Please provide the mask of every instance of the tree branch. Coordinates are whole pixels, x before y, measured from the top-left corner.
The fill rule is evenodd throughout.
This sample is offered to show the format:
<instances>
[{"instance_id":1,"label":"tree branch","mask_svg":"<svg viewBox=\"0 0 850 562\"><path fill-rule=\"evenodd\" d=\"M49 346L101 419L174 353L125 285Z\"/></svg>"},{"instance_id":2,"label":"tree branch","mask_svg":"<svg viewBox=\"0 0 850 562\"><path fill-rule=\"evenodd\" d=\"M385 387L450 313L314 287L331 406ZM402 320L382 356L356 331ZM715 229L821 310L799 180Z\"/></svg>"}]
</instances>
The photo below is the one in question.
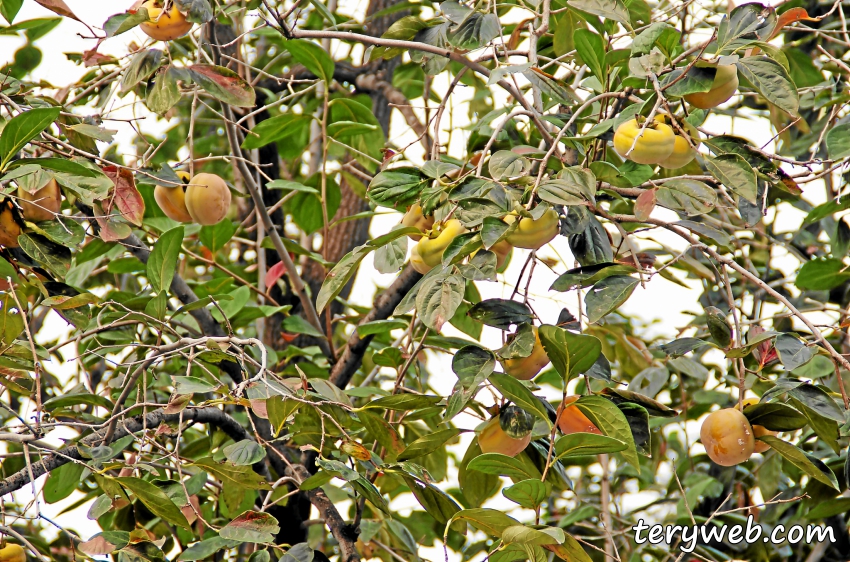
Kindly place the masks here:
<instances>
[{"instance_id":1,"label":"tree branch","mask_svg":"<svg viewBox=\"0 0 850 562\"><path fill-rule=\"evenodd\" d=\"M187 409L180 413L166 415L161 408L145 415L124 420L120 427L116 430L107 444L147 428L155 428L161 423L172 423L180 420L212 425L219 428L236 441L252 439L250 433L234 419L221 410L211 407L195 409ZM61 449L22 469L0 482L0 497L20 489L30 482L29 469L31 468L34 480L74 460L84 460L76 445ZM79 444L91 446L100 443L106 433L106 429L102 429L82 439Z\"/></svg>"},{"instance_id":2,"label":"tree branch","mask_svg":"<svg viewBox=\"0 0 850 562\"><path fill-rule=\"evenodd\" d=\"M389 287L376 298L373 308L363 319L360 324L388 318L399 303L404 297L423 276L408 265ZM372 335L361 338L355 329L351 335L342 354L330 373L329 380L340 388L345 388L360 365L364 354L372 339Z\"/></svg>"},{"instance_id":3,"label":"tree branch","mask_svg":"<svg viewBox=\"0 0 850 562\"><path fill-rule=\"evenodd\" d=\"M340 555L340 562L360 562L360 557L356 547L356 541L360 531L355 529L344 521L337 509L321 488L315 488L304 492L324 520L339 545ZM311 475L303 465L293 465L286 474L302 482Z\"/></svg>"},{"instance_id":4,"label":"tree branch","mask_svg":"<svg viewBox=\"0 0 850 562\"><path fill-rule=\"evenodd\" d=\"M256 183L253 175L244 160L232 110L227 104L222 103L225 127L230 145L236 160L238 169L258 211L265 227L283 264L292 287L293 291L297 294L309 323L322 333L324 332L315 307L297 270L285 247L262 199L259 187ZM322 351L329 360L334 356L326 339L317 338L317 342Z\"/></svg>"},{"instance_id":5,"label":"tree branch","mask_svg":"<svg viewBox=\"0 0 850 562\"><path fill-rule=\"evenodd\" d=\"M215 337L227 336L221 326L206 308L202 307L188 312L195 319L204 335ZM185 305L198 301L198 297L181 276L175 274L169 290ZM143 263L147 263L150 253L145 243L134 234L132 234L119 242ZM240 383L243 379L241 369L238 364L223 360L218 366L236 383Z\"/></svg>"}]
</instances>

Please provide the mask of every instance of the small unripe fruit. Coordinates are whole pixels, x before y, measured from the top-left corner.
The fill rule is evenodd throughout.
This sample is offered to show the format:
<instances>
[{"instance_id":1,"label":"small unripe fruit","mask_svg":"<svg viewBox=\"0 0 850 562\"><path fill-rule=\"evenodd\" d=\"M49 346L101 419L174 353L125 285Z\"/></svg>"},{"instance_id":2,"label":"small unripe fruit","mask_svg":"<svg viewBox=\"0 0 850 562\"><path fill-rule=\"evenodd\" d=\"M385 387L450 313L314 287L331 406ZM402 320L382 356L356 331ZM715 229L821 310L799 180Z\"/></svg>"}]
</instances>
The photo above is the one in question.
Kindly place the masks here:
<instances>
[{"instance_id":1,"label":"small unripe fruit","mask_svg":"<svg viewBox=\"0 0 850 562\"><path fill-rule=\"evenodd\" d=\"M148 12L148 21L140 24L141 30L150 37L156 40L163 41L170 41L181 37L185 35L192 29L193 25L177 8L173 2L171 9L166 13L163 9L162 4L163 0L148 0L142 5Z\"/></svg>"},{"instance_id":2,"label":"small unripe fruit","mask_svg":"<svg viewBox=\"0 0 850 562\"><path fill-rule=\"evenodd\" d=\"M191 223L193 219L190 215L187 209L185 199L186 185L190 178L189 174L181 171L177 173L178 177L182 180L184 185L169 187L157 185L154 190L154 198L158 205L165 215L173 220L184 223Z\"/></svg>"},{"instance_id":3,"label":"small unripe fruit","mask_svg":"<svg viewBox=\"0 0 850 562\"><path fill-rule=\"evenodd\" d=\"M577 395L573 395L566 397L563 403L564 407L558 418L558 426L562 433L566 435L576 433L584 433L603 434L598 428L578 407L573 404L581 397Z\"/></svg>"},{"instance_id":4,"label":"small unripe fruit","mask_svg":"<svg viewBox=\"0 0 850 562\"><path fill-rule=\"evenodd\" d=\"M734 408L726 408L712 413L705 419L701 427L700 436L701 441L710 459L721 466L733 466L746 461L753 454L755 447L754 432L749 422L742 412Z\"/></svg>"},{"instance_id":5,"label":"small unripe fruit","mask_svg":"<svg viewBox=\"0 0 850 562\"><path fill-rule=\"evenodd\" d=\"M21 233L21 228L14 216L10 201L7 200L0 204L0 246L4 246L8 248L17 248L19 245L17 238Z\"/></svg>"},{"instance_id":6,"label":"small unripe fruit","mask_svg":"<svg viewBox=\"0 0 850 562\"><path fill-rule=\"evenodd\" d=\"M190 181L185 194L185 203L189 214L194 222L201 225L215 225L225 218L229 210L231 202L231 195L228 187L223 179L217 175L206 173L202 173L194 176Z\"/></svg>"},{"instance_id":7,"label":"small unripe fruit","mask_svg":"<svg viewBox=\"0 0 850 562\"><path fill-rule=\"evenodd\" d=\"M33 222L41 222L53 220L60 210L62 201L60 188L55 179L51 179L46 185L34 193L30 193L19 187L17 194L24 218Z\"/></svg>"},{"instance_id":8,"label":"small unripe fruit","mask_svg":"<svg viewBox=\"0 0 850 562\"><path fill-rule=\"evenodd\" d=\"M534 345L531 354L527 357L511 359L506 359L501 361L505 373L519 380L529 380L533 378L545 367L550 363L550 359L546 353L539 336L537 327L532 327L535 338Z\"/></svg>"},{"instance_id":9,"label":"small unripe fruit","mask_svg":"<svg viewBox=\"0 0 850 562\"><path fill-rule=\"evenodd\" d=\"M732 63L731 65L717 66L715 76L710 90L706 92L701 92L685 95L684 98L689 104L701 109L711 109L729 100L737 90L739 83L736 66Z\"/></svg>"}]
</instances>

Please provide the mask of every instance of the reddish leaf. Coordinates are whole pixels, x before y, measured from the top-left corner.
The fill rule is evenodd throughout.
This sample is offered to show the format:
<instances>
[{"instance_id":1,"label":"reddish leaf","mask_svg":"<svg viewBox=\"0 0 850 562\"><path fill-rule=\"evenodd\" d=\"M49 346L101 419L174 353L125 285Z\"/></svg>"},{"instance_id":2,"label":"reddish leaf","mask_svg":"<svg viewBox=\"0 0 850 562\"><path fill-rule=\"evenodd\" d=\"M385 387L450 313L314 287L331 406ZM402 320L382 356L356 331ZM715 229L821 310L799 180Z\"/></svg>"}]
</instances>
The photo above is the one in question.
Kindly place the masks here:
<instances>
[{"instance_id":1,"label":"reddish leaf","mask_svg":"<svg viewBox=\"0 0 850 562\"><path fill-rule=\"evenodd\" d=\"M657 187L643 192L637 197L634 207L634 213L636 218L641 221L648 220L656 204L656 197Z\"/></svg>"},{"instance_id":2,"label":"reddish leaf","mask_svg":"<svg viewBox=\"0 0 850 562\"><path fill-rule=\"evenodd\" d=\"M251 85L235 72L224 67L212 65L192 65L189 70L195 82L208 93L219 100L227 104L238 107L251 107L255 105L256 94Z\"/></svg>"},{"instance_id":3,"label":"reddish leaf","mask_svg":"<svg viewBox=\"0 0 850 562\"><path fill-rule=\"evenodd\" d=\"M270 267L266 275L265 282L265 287L271 287L276 281L282 277L285 272L285 270L283 262L278 262Z\"/></svg>"},{"instance_id":4,"label":"reddish leaf","mask_svg":"<svg viewBox=\"0 0 850 562\"><path fill-rule=\"evenodd\" d=\"M83 23L72 11L63 0L36 0L37 3L46 8L61 16L67 17Z\"/></svg>"},{"instance_id":5,"label":"reddish leaf","mask_svg":"<svg viewBox=\"0 0 850 562\"><path fill-rule=\"evenodd\" d=\"M797 7L788 10L779 16L777 20L776 25L769 38L768 41L777 36L785 26L790 25L798 21L818 21L822 18L810 18L805 8Z\"/></svg>"},{"instance_id":6,"label":"reddish leaf","mask_svg":"<svg viewBox=\"0 0 850 562\"><path fill-rule=\"evenodd\" d=\"M132 229L125 223L116 221L116 217L110 216L108 212L104 212L97 202L93 207L95 218L100 228L99 235L104 242L112 242L122 240L128 237L132 233Z\"/></svg>"},{"instance_id":7,"label":"reddish leaf","mask_svg":"<svg viewBox=\"0 0 850 562\"><path fill-rule=\"evenodd\" d=\"M265 399L250 399L250 405L252 410L257 417L264 419L268 419L267 403Z\"/></svg>"},{"instance_id":8,"label":"reddish leaf","mask_svg":"<svg viewBox=\"0 0 850 562\"><path fill-rule=\"evenodd\" d=\"M119 168L115 166L107 166L102 169L112 181L115 186L114 200L115 204L122 215L127 221L141 227L145 209L145 204L141 195L137 190L132 172L125 168Z\"/></svg>"},{"instance_id":9,"label":"reddish leaf","mask_svg":"<svg viewBox=\"0 0 850 562\"><path fill-rule=\"evenodd\" d=\"M81 542L78 546L78 549L82 552L90 556L100 556L109 554L115 550L117 545L115 545L109 542L102 536L97 535L88 541Z\"/></svg>"},{"instance_id":10,"label":"reddish leaf","mask_svg":"<svg viewBox=\"0 0 850 562\"><path fill-rule=\"evenodd\" d=\"M83 52L83 61L86 67L98 66L107 62L114 62L117 60L112 56L99 53L96 49Z\"/></svg>"}]
</instances>

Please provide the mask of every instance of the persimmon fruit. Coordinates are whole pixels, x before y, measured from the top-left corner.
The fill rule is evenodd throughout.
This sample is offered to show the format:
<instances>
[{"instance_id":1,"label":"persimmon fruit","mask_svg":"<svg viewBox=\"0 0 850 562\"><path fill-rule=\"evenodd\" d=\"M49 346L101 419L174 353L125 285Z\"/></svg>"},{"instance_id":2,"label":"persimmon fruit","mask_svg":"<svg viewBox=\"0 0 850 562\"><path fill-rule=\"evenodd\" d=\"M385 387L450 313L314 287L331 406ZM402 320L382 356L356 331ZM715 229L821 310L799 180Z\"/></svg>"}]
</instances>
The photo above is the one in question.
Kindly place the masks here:
<instances>
[{"instance_id":1,"label":"persimmon fruit","mask_svg":"<svg viewBox=\"0 0 850 562\"><path fill-rule=\"evenodd\" d=\"M675 145L675 135L673 130L669 125L654 120L644 125L635 119L631 119L622 123L616 130L613 141L616 152L622 157L636 163L654 165L666 160L673 152Z\"/></svg>"},{"instance_id":2,"label":"persimmon fruit","mask_svg":"<svg viewBox=\"0 0 850 562\"><path fill-rule=\"evenodd\" d=\"M735 408L725 408L709 414L703 422L700 431L700 439L710 459L721 466L733 466L745 462L753 453L755 449L754 431L744 414Z\"/></svg>"},{"instance_id":3,"label":"persimmon fruit","mask_svg":"<svg viewBox=\"0 0 850 562\"><path fill-rule=\"evenodd\" d=\"M229 211L232 197L229 188L223 179L215 174L205 173L200 173L191 178L185 193L185 203L188 213L195 223L206 226L214 225L222 221Z\"/></svg>"},{"instance_id":4,"label":"persimmon fruit","mask_svg":"<svg viewBox=\"0 0 850 562\"><path fill-rule=\"evenodd\" d=\"M468 231L458 219L451 219L442 226L429 232L427 237L423 237L411 250L410 262L412 267L420 273L425 274L436 266L441 263L443 252L456 237Z\"/></svg>"},{"instance_id":5,"label":"persimmon fruit","mask_svg":"<svg viewBox=\"0 0 850 562\"><path fill-rule=\"evenodd\" d=\"M730 65L717 66L715 76L709 91L689 94L684 96L685 101L694 106L701 109L711 109L729 100L734 95L738 88L739 82L736 65L732 64Z\"/></svg>"},{"instance_id":6,"label":"persimmon fruit","mask_svg":"<svg viewBox=\"0 0 850 562\"><path fill-rule=\"evenodd\" d=\"M176 173L183 183L183 186L177 186L169 187L157 185L154 190L154 198L158 205L165 215L173 220L183 223L191 223L193 220L187 209L185 199L185 194L190 177L189 173L180 171Z\"/></svg>"},{"instance_id":7,"label":"persimmon fruit","mask_svg":"<svg viewBox=\"0 0 850 562\"><path fill-rule=\"evenodd\" d=\"M551 362L544 349L540 339L537 327L532 327L535 339L534 345L531 354L526 357L507 359L501 361L502 366L505 373L519 380L529 380L533 378L545 367Z\"/></svg>"},{"instance_id":8,"label":"persimmon fruit","mask_svg":"<svg viewBox=\"0 0 850 562\"><path fill-rule=\"evenodd\" d=\"M170 41L184 36L192 29L193 24L187 20L186 16L179 11L176 5L172 1L170 9L167 12L164 8L165 0L148 0L141 5L148 11L148 21L140 24L141 30L147 35L153 39L161 41Z\"/></svg>"},{"instance_id":9,"label":"persimmon fruit","mask_svg":"<svg viewBox=\"0 0 850 562\"><path fill-rule=\"evenodd\" d=\"M41 222L53 220L60 210L62 201L60 188L55 179L50 179L45 186L41 188L34 193L30 193L19 187L17 194L24 218L33 222Z\"/></svg>"},{"instance_id":10,"label":"persimmon fruit","mask_svg":"<svg viewBox=\"0 0 850 562\"><path fill-rule=\"evenodd\" d=\"M515 230L506 236L505 240L514 247L536 250L553 240L559 232L559 215L554 209L548 209L540 218L535 220L530 217L520 217L514 213L507 215L504 220L510 225L519 220L519 222Z\"/></svg>"},{"instance_id":11,"label":"persimmon fruit","mask_svg":"<svg viewBox=\"0 0 850 562\"><path fill-rule=\"evenodd\" d=\"M576 433L585 433L602 434L598 427L574 404L581 396L573 395L565 398L563 404L563 408L558 418L558 426L562 433L566 435Z\"/></svg>"},{"instance_id":12,"label":"persimmon fruit","mask_svg":"<svg viewBox=\"0 0 850 562\"><path fill-rule=\"evenodd\" d=\"M525 449L531 441L531 434L533 426L533 418L523 410L515 406L509 406L502 409L499 415L491 419L481 430L478 435L478 442L483 453L496 453L514 457Z\"/></svg>"},{"instance_id":13,"label":"persimmon fruit","mask_svg":"<svg viewBox=\"0 0 850 562\"><path fill-rule=\"evenodd\" d=\"M407 211L402 218L401 224L406 227L414 227L424 232L433 228L434 222L434 216L425 217L423 214L422 206L417 203L409 207ZM422 238L422 234L409 234L408 237L413 240L417 241Z\"/></svg>"}]
</instances>

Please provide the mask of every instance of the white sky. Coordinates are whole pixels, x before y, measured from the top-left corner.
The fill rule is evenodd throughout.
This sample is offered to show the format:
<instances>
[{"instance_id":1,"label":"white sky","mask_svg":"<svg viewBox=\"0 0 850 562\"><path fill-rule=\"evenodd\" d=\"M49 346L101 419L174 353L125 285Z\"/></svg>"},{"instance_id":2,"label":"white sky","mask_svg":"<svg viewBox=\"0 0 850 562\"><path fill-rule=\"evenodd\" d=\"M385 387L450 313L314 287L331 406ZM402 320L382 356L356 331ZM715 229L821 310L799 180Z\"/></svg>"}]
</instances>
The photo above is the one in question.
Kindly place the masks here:
<instances>
[{"instance_id":1,"label":"white sky","mask_svg":"<svg viewBox=\"0 0 850 562\"><path fill-rule=\"evenodd\" d=\"M699 293L698 284L688 281L694 290L686 289L660 278L656 278L644 288L639 287L621 310L645 318L648 333L672 338L691 318L690 314L702 310L695 300ZM36 43L45 56L34 77L45 80L58 87L72 84L84 73L84 69L68 61L64 53L91 49L94 42L79 36L89 34L83 25L66 18L56 29ZM565 237L558 237L550 246L540 251L540 255L563 261L555 273L538 263L531 287L532 305L543 323L555 323L562 305L576 313L576 293L549 293L548 288L558 275L574 265ZM706 129L720 133L733 133L745 136L759 145L767 143L773 134L763 122L712 116L706 124ZM77 531L85 538L99 531L97 523L86 518L87 506L60 515L61 511L82 497L77 492L68 499L55 505L41 506L45 513L56 521ZM99 27L110 15L125 10L134 0L91 1L87 0L65 0L75 13L93 27ZM396 276L379 274L373 269L371 255L365 259L350 299L364 305L369 305L377 287L388 286ZM509 298L526 256L526 251L516 249L510 267L498 283L478 283L482 298ZM431 383L440 394L448 396L456 379L451 372L451 356L429 353L429 369L432 374ZM131 40L142 43L147 37L135 30L107 41L99 48L101 53L124 56ZM452 119L455 126L465 125L468 93L461 87L455 95ZM390 136L395 145L406 146L412 137L404 121L396 114ZM0 65L12 59L14 51L25 42L17 37L0 36ZM388 214L374 218L371 228L373 237L387 232L399 221L400 215ZM49 17L53 14L31 1L26 1L15 22L40 17ZM119 129L117 140L126 146L135 134L126 123L110 122L108 128ZM160 136L169 125L150 116L141 125L145 132ZM50 372L73 372L73 345L65 348L66 365L48 364ZM494 349L501 346L499 331L486 327L481 343ZM806 198L814 203L824 200L822 183L806 185ZM679 239L668 233L653 233L664 244L677 250L685 248ZM65 330L63 321L53 313L47 331L52 339ZM460 154L464 143L463 130L453 134L450 152ZM465 414L454 420L459 426L472 429L479 421ZM506 510L514 504L497 497L487 505ZM442 549L427 549L422 555L432 560L442 560ZM644 494L633 494L629 499L631 507L648 503ZM795 218L786 222L786 231L797 228L803 214L793 211ZM657 208L653 217L675 221L674 213ZM462 455L471 437L468 433L456 449ZM30 497L28 487L15 495L21 502ZM50 440L59 445L59 437L73 434L56 431ZM692 443L699 432L695 427L689 427L689 438ZM459 332L447 325L443 334L461 336ZM129 108L116 111L116 116L132 115ZM114 101L115 105L126 104L129 98ZM418 144L411 152L421 154ZM443 121L444 125L453 122L447 116ZM444 90L448 83L444 80L440 88ZM794 261L788 261L789 268L794 268ZM530 512L520 519L530 519ZM37 484L43 485L44 477Z\"/></svg>"}]
</instances>

